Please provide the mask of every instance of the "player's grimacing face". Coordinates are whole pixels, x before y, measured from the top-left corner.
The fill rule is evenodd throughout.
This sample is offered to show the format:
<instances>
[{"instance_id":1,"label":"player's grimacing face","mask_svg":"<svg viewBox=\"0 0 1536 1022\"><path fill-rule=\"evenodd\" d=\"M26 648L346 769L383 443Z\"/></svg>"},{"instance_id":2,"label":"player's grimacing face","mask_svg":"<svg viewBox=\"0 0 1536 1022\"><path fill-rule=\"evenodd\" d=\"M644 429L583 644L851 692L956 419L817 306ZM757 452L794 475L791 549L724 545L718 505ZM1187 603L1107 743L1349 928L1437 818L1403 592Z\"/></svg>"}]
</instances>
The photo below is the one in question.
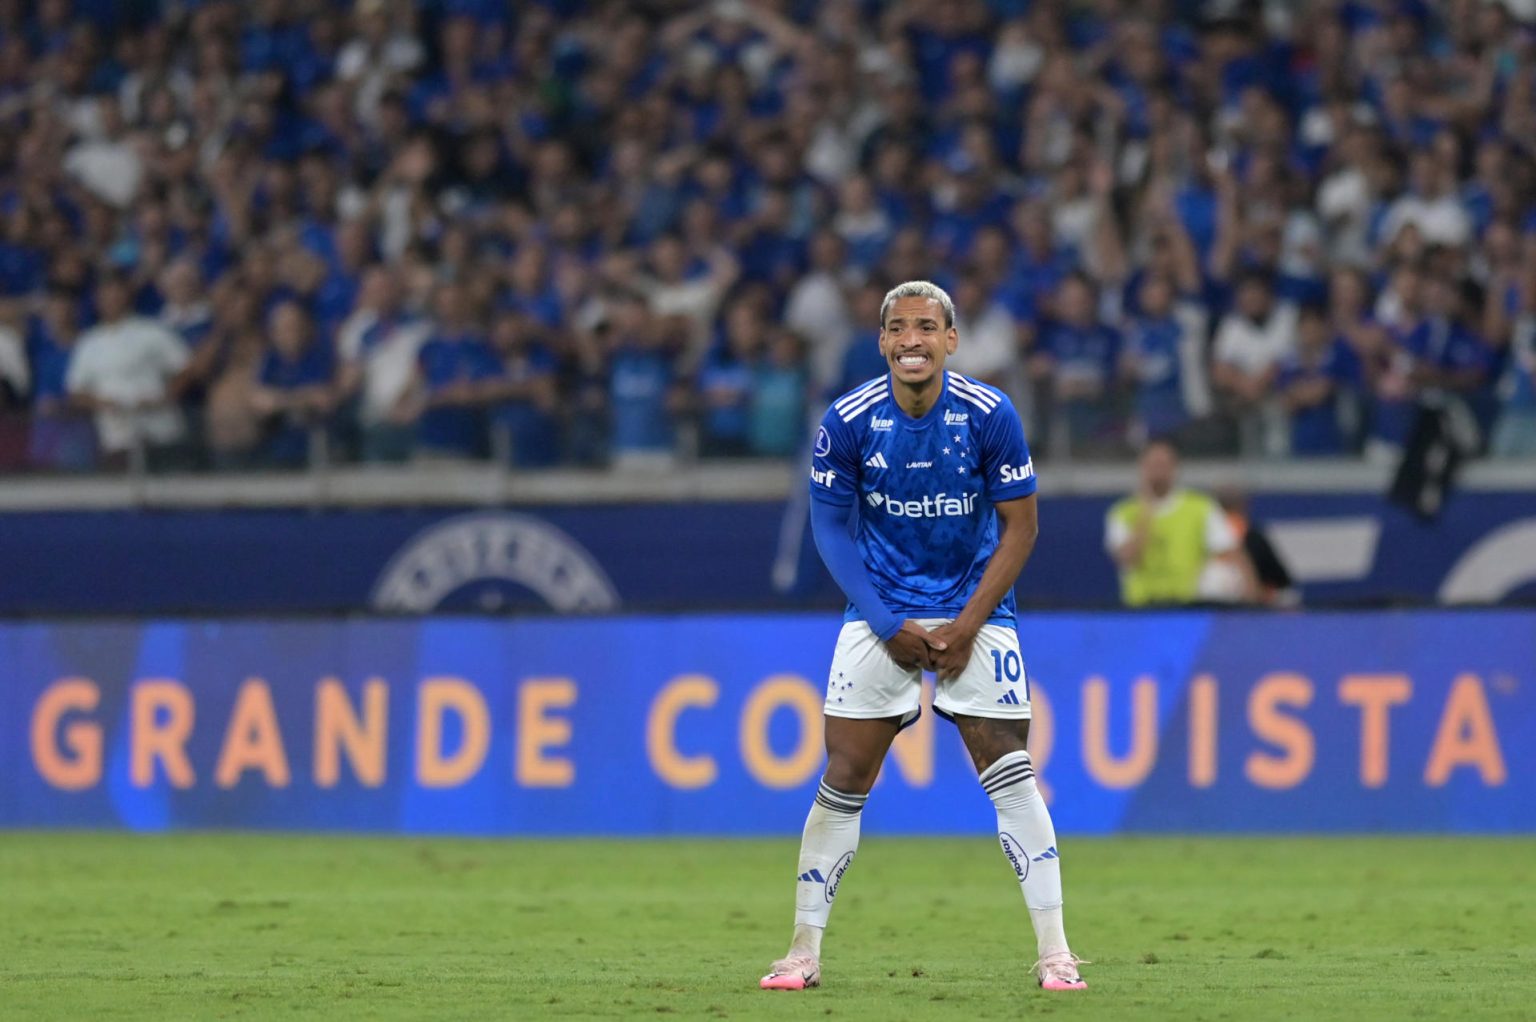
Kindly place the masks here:
<instances>
[{"instance_id":1,"label":"player's grimacing face","mask_svg":"<svg viewBox=\"0 0 1536 1022\"><path fill-rule=\"evenodd\" d=\"M943 308L937 299L921 297L903 297L895 300L888 311L879 336L880 349L896 380L918 387L932 379L942 370L945 359L956 350L959 338L954 327L945 325Z\"/></svg>"}]
</instances>

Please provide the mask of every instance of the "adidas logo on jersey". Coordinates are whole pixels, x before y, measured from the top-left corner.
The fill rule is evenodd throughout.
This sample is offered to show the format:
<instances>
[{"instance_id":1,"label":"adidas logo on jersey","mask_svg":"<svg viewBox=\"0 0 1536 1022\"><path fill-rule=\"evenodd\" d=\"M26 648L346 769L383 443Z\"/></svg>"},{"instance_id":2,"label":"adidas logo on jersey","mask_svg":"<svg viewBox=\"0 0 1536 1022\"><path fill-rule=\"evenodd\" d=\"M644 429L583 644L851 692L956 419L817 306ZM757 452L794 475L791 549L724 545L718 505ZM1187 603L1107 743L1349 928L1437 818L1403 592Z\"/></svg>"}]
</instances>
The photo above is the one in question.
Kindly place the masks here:
<instances>
[{"instance_id":1,"label":"adidas logo on jersey","mask_svg":"<svg viewBox=\"0 0 1536 1022\"><path fill-rule=\"evenodd\" d=\"M863 464L867 467L878 469L887 469L889 466L881 452L876 452L873 456L867 459Z\"/></svg>"},{"instance_id":2,"label":"adidas logo on jersey","mask_svg":"<svg viewBox=\"0 0 1536 1022\"><path fill-rule=\"evenodd\" d=\"M1002 697L997 699L995 703L1006 705L1021 705L1016 693L1012 690L1008 690Z\"/></svg>"}]
</instances>

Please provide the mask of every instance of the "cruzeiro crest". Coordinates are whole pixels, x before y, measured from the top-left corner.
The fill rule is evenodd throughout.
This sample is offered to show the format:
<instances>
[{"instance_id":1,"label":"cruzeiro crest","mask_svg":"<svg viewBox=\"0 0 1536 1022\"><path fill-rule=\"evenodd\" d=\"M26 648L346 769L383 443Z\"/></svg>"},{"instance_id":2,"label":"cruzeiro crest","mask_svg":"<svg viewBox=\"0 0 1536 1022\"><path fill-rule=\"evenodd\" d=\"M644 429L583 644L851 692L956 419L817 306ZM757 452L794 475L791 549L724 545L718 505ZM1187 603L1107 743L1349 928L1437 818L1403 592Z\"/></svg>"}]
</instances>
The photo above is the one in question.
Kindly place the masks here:
<instances>
[{"instance_id":1,"label":"cruzeiro crest","mask_svg":"<svg viewBox=\"0 0 1536 1022\"><path fill-rule=\"evenodd\" d=\"M487 586L481 609L494 609L501 604L501 586L509 584L531 591L557 612L576 613L616 610L620 601L611 581L584 548L565 532L536 518L509 512L484 512L453 517L419 532L389 561L376 582L370 600L375 610L400 613L426 613L437 609L454 593L481 582Z\"/></svg>"}]
</instances>

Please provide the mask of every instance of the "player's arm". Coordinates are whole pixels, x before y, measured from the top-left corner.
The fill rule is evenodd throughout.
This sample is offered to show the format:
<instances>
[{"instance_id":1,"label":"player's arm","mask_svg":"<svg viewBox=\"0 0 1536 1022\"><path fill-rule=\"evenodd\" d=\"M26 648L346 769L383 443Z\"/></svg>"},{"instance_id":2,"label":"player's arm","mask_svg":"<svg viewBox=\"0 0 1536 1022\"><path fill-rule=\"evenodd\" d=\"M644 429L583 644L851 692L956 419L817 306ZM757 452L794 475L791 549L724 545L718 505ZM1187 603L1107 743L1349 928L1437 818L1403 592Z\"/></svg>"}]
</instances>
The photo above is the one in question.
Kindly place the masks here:
<instances>
[{"instance_id":1,"label":"player's arm","mask_svg":"<svg viewBox=\"0 0 1536 1022\"><path fill-rule=\"evenodd\" d=\"M817 432L814 445L810 483L812 533L819 552L830 574L898 664L931 667L931 642L928 631L912 621L904 621L888 608L878 593L853 536L852 527L856 504L859 461L856 444L834 412L830 412Z\"/></svg>"},{"instance_id":2,"label":"player's arm","mask_svg":"<svg viewBox=\"0 0 1536 1022\"><path fill-rule=\"evenodd\" d=\"M1031 495L995 504L1000 533L998 544L975 590L954 622L934 630L931 636L945 642L948 648L933 653L933 667L942 677L959 674L969 661L975 637L1016 582L1034 547L1038 534L1038 510L1036 497Z\"/></svg>"},{"instance_id":3,"label":"player's arm","mask_svg":"<svg viewBox=\"0 0 1536 1022\"><path fill-rule=\"evenodd\" d=\"M833 578L898 664L928 668L932 666L932 647L943 650L943 642L934 640L928 631L914 621L901 619L889 609L880 598L851 534L853 504L843 507L813 498L811 502L812 531L819 553Z\"/></svg>"}]
</instances>

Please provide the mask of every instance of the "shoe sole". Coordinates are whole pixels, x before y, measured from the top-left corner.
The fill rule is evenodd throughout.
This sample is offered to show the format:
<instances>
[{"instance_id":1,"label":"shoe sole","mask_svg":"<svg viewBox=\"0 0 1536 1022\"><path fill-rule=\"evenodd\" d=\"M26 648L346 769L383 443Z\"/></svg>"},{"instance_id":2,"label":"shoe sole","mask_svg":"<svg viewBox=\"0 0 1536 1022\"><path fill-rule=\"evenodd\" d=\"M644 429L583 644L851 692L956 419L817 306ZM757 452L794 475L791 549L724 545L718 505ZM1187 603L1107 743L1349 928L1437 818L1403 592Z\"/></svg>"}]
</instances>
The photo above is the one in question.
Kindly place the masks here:
<instances>
[{"instance_id":1,"label":"shoe sole","mask_svg":"<svg viewBox=\"0 0 1536 1022\"><path fill-rule=\"evenodd\" d=\"M765 976L760 981L760 988L766 990L798 991L821 985L819 975L806 976L798 973Z\"/></svg>"}]
</instances>

